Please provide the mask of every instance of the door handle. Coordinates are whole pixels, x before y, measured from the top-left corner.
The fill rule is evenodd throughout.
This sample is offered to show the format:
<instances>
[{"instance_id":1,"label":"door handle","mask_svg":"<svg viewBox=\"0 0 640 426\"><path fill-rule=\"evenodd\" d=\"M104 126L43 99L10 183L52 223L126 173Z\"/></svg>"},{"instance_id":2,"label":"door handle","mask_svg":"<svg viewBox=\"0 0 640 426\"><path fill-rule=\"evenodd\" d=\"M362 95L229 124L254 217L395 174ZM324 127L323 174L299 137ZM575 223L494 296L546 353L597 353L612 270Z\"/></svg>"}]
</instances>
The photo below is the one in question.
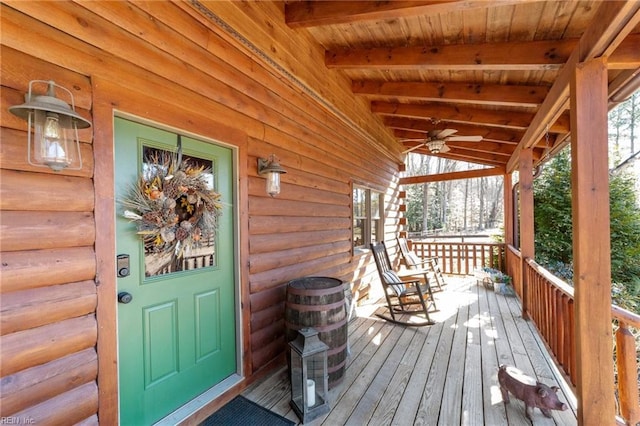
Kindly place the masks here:
<instances>
[{"instance_id":1,"label":"door handle","mask_svg":"<svg viewBox=\"0 0 640 426\"><path fill-rule=\"evenodd\" d=\"M118 302L123 304L127 304L131 302L133 298L133 297L130 293L126 292L119 292L118 295Z\"/></svg>"}]
</instances>

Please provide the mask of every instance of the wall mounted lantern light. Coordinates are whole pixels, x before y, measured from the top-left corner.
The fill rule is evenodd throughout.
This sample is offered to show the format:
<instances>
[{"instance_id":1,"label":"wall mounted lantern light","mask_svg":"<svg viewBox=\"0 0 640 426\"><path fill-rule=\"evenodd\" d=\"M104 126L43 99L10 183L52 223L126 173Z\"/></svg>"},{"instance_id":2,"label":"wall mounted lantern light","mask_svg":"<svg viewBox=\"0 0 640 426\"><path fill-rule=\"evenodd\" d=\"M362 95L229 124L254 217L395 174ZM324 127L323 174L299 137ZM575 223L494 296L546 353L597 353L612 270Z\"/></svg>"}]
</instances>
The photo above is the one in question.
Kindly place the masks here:
<instances>
[{"instance_id":1,"label":"wall mounted lantern light","mask_svg":"<svg viewBox=\"0 0 640 426\"><path fill-rule=\"evenodd\" d=\"M272 197L274 197L280 193L280 174L286 173L286 170L282 168L274 154L271 154L269 158L270 159L258 158L258 175L266 175L266 192Z\"/></svg>"},{"instance_id":2,"label":"wall mounted lantern light","mask_svg":"<svg viewBox=\"0 0 640 426\"><path fill-rule=\"evenodd\" d=\"M53 81L35 80L29 82L29 90L25 97L25 103L9 107L10 112L28 122L28 160L29 164L42 167L47 166L55 171L59 171L68 167L70 171L82 169L82 162L77 129L89 128L92 123L76 113L73 95L69 90L57 84ZM55 96L55 87L65 91L69 94L71 101L71 106ZM46 84L48 87L46 95L37 95L32 92L33 84ZM75 167L69 167L74 162L73 155L77 155L79 165ZM75 150L76 154L72 155L71 150Z\"/></svg>"}]
</instances>

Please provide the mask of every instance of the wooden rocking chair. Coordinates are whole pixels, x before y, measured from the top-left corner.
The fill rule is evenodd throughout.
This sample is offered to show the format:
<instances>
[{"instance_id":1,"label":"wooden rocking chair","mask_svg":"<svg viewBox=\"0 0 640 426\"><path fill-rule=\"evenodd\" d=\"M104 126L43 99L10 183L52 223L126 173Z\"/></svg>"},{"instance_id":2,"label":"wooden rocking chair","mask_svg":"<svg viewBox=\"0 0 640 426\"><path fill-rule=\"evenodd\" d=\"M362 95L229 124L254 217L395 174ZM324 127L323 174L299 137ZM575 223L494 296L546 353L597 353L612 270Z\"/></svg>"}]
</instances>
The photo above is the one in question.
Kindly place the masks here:
<instances>
[{"instance_id":1,"label":"wooden rocking chair","mask_svg":"<svg viewBox=\"0 0 640 426\"><path fill-rule=\"evenodd\" d=\"M421 279L414 276L402 279L392 268L390 260L384 242L379 243L371 243L371 248L377 267L391 317L380 314L376 314L377 316L393 323L410 326L420 326L433 325L434 323L429 316L429 307L433 306L435 310L435 304L431 290L426 275L424 284L421 283ZM423 314L426 321L415 322L403 321L396 318L396 314Z\"/></svg>"},{"instance_id":2,"label":"wooden rocking chair","mask_svg":"<svg viewBox=\"0 0 640 426\"><path fill-rule=\"evenodd\" d=\"M409 249L407 239L398 237L397 239L406 267L410 270L415 270L417 274L422 273L429 273L433 278L439 290L446 284L445 280L436 258L431 257L429 258L420 258L416 253Z\"/></svg>"}]
</instances>

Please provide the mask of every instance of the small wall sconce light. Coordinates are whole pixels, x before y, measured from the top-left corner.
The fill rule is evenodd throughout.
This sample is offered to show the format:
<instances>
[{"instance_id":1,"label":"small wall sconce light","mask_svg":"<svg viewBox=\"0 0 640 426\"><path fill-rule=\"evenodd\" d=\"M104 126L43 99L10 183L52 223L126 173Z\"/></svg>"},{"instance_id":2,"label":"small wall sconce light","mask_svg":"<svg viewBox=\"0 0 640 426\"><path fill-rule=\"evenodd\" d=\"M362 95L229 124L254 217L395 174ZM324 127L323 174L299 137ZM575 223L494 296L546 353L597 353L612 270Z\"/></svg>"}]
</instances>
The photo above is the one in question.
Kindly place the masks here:
<instances>
[{"instance_id":1,"label":"small wall sconce light","mask_svg":"<svg viewBox=\"0 0 640 426\"><path fill-rule=\"evenodd\" d=\"M82 162L77 129L91 127L91 122L76 113L73 95L69 90L57 84L53 81L34 80L29 82L29 90L25 97L25 104L10 106L9 111L15 115L28 121L28 163L34 166L49 167L56 172L68 167L72 170L78 170L82 168ZM69 94L71 101L71 106L54 95L56 86ZM49 86L46 95L37 95L32 92L33 85L41 83ZM73 160L69 146L75 144L79 166L71 168Z\"/></svg>"},{"instance_id":2,"label":"small wall sconce light","mask_svg":"<svg viewBox=\"0 0 640 426\"><path fill-rule=\"evenodd\" d=\"M286 173L286 170L282 168L274 154L271 154L269 158L270 159L258 158L258 175L266 175L266 192L272 197L274 197L280 193L280 174Z\"/></svg>"},{"instance_id":3,"label":"small wall sconce light","mask_svg":"<svg viewBox=\"0 0 640 426\"><path fill-rule=\"evenodd\" d=\"M317 330L310 328L303 328L298 331L296 339L290 342L291 356L290 374L291 384L291 398L290 405L304 424L326 414L330 411L328 400L328 387L327 352L329 347L319 339Z\"/></svg>"}]
</instances>

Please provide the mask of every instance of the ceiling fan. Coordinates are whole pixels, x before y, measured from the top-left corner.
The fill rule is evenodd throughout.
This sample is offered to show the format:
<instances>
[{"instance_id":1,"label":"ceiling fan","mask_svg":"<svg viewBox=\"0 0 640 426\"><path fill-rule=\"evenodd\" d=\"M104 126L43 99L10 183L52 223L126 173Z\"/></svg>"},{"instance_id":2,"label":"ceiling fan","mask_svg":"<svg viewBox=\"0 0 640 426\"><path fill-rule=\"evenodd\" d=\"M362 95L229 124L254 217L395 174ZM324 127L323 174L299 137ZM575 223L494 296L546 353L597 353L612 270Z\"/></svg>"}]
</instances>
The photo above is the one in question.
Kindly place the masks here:
<instances>
[{"instance_id":1,"label":"ceiling fan","mask_svg":"<svg viewBox=\"0 0 640 426\"><path fill-rule=\"evenodd\" d=\"M401 139L400 142L411 141L419 141L423 143L412 147L402 152L407 153L425 146L430 150L430 152L435 154L448 152L450 149L446 144L447 141L455 141L478 142L484 138L480 135L470 136L451 136L458 131L454 129L446 129L442 130L432 130L427 133L426 138L414 139Z\"/></svg>"}]
</instances>

